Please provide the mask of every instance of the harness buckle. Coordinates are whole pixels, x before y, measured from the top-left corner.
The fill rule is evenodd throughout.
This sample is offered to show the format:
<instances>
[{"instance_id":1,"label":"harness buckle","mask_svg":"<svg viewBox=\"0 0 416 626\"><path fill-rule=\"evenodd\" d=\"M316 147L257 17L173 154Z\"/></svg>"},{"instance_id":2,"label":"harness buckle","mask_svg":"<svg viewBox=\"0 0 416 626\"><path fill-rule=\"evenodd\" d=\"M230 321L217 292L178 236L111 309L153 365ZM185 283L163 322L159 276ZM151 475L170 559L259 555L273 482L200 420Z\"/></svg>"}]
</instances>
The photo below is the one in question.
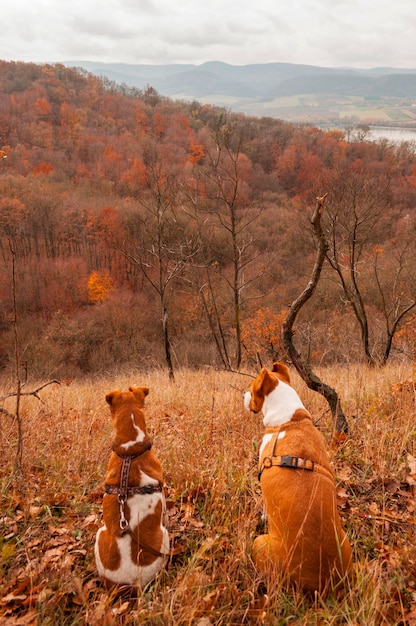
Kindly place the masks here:
<instances>
[{"instance_id":1,"label":"harness buckle","mask_svg":"<svg viewBox=\"0 0 416 626\"><path fill-rule=\"evenodd\" d=\"M144 494L153 494L155 491L155 487L152 485L146 485L141 488L141 493Z\"/></svg>"},{"instance_id":2,"label":"harness buckle","mask_svg":"<svg viewBox=\"0 0 416 626\"><path fill-rule=\"evenodd\" d=\"M129 525L129 523L125 516L124 511L125 499L120 495L119 494L118 498L120 513L120 521L119 523L122 534L126 531Z\"/></svg>"},{"instance_id":3,"label":"harness buckle","mask_svg":"<svg viewBox=\"0 0 416 626\"><path fill-rule=\"evenodd\" d=\"M298 466L298 457L292 456L282 456L281 458L281 462L278 464L282 467L297 468Z\"/></svg>"},{"instance_id":4,"label":"harness buckle","mask_svg":"<svg viewBox=\"0 0 416 626\"><path fill-rule=\"evenodd\" d=\"M304 469L308 471L314 471L315 467L315 462L310 459L301 458L296 456L282 456L281 459L280 466L284 467Z\"/></svg>"},{"instance_id":5,"label":"harness buckle","mask_svg":"<svg viewBox=\"0 0 416 626\"><path fill-rule=\"evenodd\" d=\"M309 459L305 459L304 466L303 468L306 470L310 471L314 471L315 467L315 463L314 461Z\"/></svg>"}]
</instances>

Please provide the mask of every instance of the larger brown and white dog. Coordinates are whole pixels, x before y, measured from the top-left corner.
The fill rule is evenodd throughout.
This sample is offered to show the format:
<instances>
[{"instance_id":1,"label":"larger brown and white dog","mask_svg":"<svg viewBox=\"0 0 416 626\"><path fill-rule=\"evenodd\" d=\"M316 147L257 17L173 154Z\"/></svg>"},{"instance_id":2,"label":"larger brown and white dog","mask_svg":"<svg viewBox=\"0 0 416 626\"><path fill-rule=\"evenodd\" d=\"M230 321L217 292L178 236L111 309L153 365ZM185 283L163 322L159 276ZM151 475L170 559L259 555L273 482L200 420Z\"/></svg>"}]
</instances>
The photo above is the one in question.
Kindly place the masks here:
<instances>
[{"instance_id":1,"label":"larger brown and white dog","mask_svg":"<svg viewBox=\"0 0 416 626\"><path fill-rule=\"evenodd\" d=\"M147 387L130 387L128 392L114 391L107 394L106 399L110 407L114 431L114 440L105 481L105 492L103 502L103 516L104 526L98 530L95 545L95 558L98 571L107 588L124 587L131 590L148 584L164 566L169 550L169 537L163 522L165 503L162 487L163 479L161 465L152 448L152 443L147 433L143 410L145 399L149 391Z\"/></svg>"},{"instance_id":2,"label":"larger brown and white dog","mask_svg":"<svg viewBox=\"0 0 416 626\"><path fill-rule=\"evenodd\" d=\"M280 573L286 582L308 592L317 592L323 595L344 581L351 568L352 554L349 542L342 528L337 509L334 479L322 436L312 423L311 416L290 384L289 369L282 363L278 362L273 365L272 371L263 368L252 384L244 399L246 408L256 413L263 411L265 431L259 453L259 473L269 532L256 538L253 545L253 557L257 568L262 572L269 575Z\"/></svg>"}]
</instances>

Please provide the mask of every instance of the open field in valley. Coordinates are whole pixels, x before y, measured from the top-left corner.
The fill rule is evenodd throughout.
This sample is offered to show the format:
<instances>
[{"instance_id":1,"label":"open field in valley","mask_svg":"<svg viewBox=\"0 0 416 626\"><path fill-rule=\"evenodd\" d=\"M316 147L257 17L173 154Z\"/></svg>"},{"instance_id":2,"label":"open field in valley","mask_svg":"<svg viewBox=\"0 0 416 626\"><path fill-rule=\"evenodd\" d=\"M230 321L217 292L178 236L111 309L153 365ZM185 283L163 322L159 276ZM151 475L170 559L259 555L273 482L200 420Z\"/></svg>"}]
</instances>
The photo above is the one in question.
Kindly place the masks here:
<instances>
[{"instance_id":1,"label":"open field in valley","mask_svg":"<svg viewBox=\"0 0 416 626\"><path fill-rule=\"evenodd\" d=\"M360 124L383 124L413 127L416 123L416 108L413 104L399 100L373 100L357 96L336 96L321 94L303 94L273 98L275 99L249 99L221 96L204 97L204 102L229 108L234 111L239 111L247 115L260 116L279 118L289 121L318 125L325 123ZM183 94L178 94L178 99L183 98Z\"/></svg>"},{"instance_id":2,"label":"open field in valley","mask_svg":"<svg viewBox=\"0 0 416 626\"><path fill-rule=\"evenodd\" d=\"M280 587L268 588L258 575L251 560L252 539L261 531L262 504L256 469L257 448L262 434L261 418L244 412L241 395L251 381L248 376L210 370L178 372L173 383L163 371L133 372L122 376L69 381L46 386L38 395L21 397L23 440L21 473L16 472L17 424L11 417L0 413L0 437L2 501L0 523L0 622L9 625L119 624L178 625L286 624L371 626L416 624L416 576L415 526L416 434L414 373L411 364L369 370L365 367L331 368L318 373L339 391L349 423L351 435L335 444L326 403L293 374L293 382L327 442L336 478L340 514L354 549L355 567L354 579L344 598L312 601ZM164 468L167 500L167 524L174 550L166 570L131 603L110 598L97 579L93 555L94 536L101 523L102 487L111 446L111 422L104 394L116 388L126 389L131 383L151 387L145 411L154 446ZM14 413L15 397L2 402L7 411ZM13 391L12 385L2 382L1 397ZM22 392L27 393L43 383L26 384Z\"/></svg>"}]
</instances>

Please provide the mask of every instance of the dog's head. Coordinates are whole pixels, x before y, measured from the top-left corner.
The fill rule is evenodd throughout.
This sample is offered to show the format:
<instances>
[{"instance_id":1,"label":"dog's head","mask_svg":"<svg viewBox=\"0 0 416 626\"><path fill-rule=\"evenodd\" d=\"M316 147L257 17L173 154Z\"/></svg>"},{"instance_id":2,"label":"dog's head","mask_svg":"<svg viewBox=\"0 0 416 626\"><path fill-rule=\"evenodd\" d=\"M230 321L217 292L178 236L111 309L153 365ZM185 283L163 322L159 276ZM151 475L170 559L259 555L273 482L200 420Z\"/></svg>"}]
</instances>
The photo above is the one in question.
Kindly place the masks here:
<instances>
[{"instance_id":1,"label":"dog's head","mask_svg":"<svg viewBox=\"0 0 416 626\"><path fill-rule=\"evenodd\" d=\"M110 407L111 413L114 414L120 406L130 403L137 404L138 408L143 408L145 403L145 399L149 392L149 387L136 387L130 386L128 392L123 392L119 389L106 394L105 398Z\"/></svg>"},{"instance_id":2,"label":"dog's head","mask_svg":"<svg viewBox=\"0 0 416 626\"><path fill-rule=\"evenodd\" d=\"M244 394L244 404L246 409L258 413L260 412L263 406L265 398L279 385L279 380L290 385L290 375L287 366L281 362L274 362L271 372L266 368L262 368L260 372L251 384L250 389Z\"/></svg>"},{"instance_id":3,"label":"dog's head","mask_svg":"<svg viewBox=\"0 0 416 626\"><path fill-rule=\"evenodd\" d=\"M116 444L126 446L129 442L131 446L144 440L146 436L146 427L144 415L142 409L145 403L145 399L149 392L148 387L135 387L131 386L127 392L123 392L119 389L106 394L105 398L110 407L113 424L116 435Z\"/></svg>"}]
</instances>

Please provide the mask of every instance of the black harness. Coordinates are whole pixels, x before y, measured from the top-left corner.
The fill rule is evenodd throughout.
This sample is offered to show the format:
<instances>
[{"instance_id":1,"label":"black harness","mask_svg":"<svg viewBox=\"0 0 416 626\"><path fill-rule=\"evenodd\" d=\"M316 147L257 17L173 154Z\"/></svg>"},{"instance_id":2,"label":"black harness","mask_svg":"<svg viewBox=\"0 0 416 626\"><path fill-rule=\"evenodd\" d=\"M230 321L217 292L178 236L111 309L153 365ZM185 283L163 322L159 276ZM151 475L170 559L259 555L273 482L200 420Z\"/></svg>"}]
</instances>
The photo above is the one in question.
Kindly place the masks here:
<instances>
[{"instance_id":1,"label":"black harness","mask_svg":"<svg viewBox=\"0 0 416 626\"><path fill-rule=\"evenodd\" d=\"M141 452L133 455L121 455L113 450L115 455L122 460L122 465L119 485L114 485L104 484L105 493L111 495L117 495L120 508L120 527L123 535L127 531L129 524L124 512L125 504L129 496L138 494L145 495L156 493L161 493L164 487L160 482L154 485L134 486L128 486L130 468L132 461L141 456L152 448L152 443L148 441Z\"/></svg>"},{"instance_id":2,"label":"black harness","mask_svg":"<svg viewBox=\"0 0 416 626\"><path fill-rule=\"evenodd\" d=\"M141 487L137 486L128 486L128 481L130 469L132 461L139 457L152 448L152 442L147 440L142 451L133 455L121 455L113 450L114 454L122 460L122 465L119 485L114 485L104 484L105 493L109 495L117 495L120 508L120 522L121 536L130 531L129 528L129 522L125 516L125 505L129 496L138 494L143 495L149 495L155 493L161 493L164 486L160 483L153 485L145 485ZM136 542L141 549L157 557L165 557L168 555L155 549L142 540L138 542L132 536L132 540Z\"/></svg>"},{"instance_id":3,"label":"black harness","mask_svg":"<svg viewBox=\"0 0 416 626\"><path fill-rule=\"evenodd\" d=\"M138 494L141 495L152 494L158 492L162 492L163 486L160 482L156 485L146 485L142 487L138 487L136 486L127 488L127 497ZM112 495L120 495L121 491L119 486L113 485L105 485L105 493Z\"/></svg>"}]
</instances>

